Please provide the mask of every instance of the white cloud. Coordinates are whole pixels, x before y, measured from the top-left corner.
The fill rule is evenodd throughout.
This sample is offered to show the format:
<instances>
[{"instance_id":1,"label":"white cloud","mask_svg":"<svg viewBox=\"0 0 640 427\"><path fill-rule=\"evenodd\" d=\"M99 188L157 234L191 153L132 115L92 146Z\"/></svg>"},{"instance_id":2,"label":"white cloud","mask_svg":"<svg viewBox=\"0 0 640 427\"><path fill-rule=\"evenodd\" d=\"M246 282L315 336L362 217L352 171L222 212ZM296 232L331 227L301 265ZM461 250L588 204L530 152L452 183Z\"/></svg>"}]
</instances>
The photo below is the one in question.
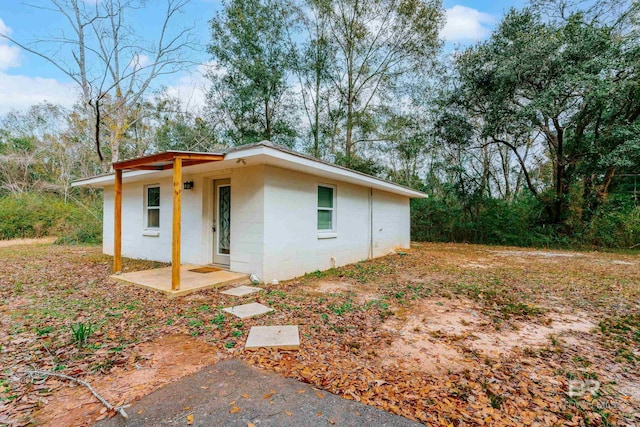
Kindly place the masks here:
<instances>
[{"instance_id":1,"label":"white cloud","mask_svg":"<svg viewBox=\"0 0 640 427\"><path fill-rule=\"evenodd\" d=\"M5 70L9 68L16 67L20 65L20 49L16 46L11 46L5 38L0 37L0 71ZM0 34L3 34L7 36L11 34L12 29L6 25L0 17Z\"/></svg>"},{"instance_id":2,"label":"white cloud","mask_svg":"<svg viewBox=\"0 0 640 427\"><path fill-rule=\"evenodd\" d=\"M215 73L219 71L212 62L199 65L196 69L181 76L176 79L176 84L167 86L166 91L168 95L176 97L181 101L184 108L188 110L196 110L205 106L207 93L211 84L210 80L206 76L209 71Z\"/></svg>"},{"instance_id":3,"label":"white cloud","mask_svg":"<svg viewBox=\"0 0 640 427\"><path fill-rule=\"evenodd\" d=\"M0 43L0 71L19 66L20 64L19 56L20 52L19 48Z\"/></svg>"},{"instance_id":4,"label":"white cloud","mask_svg":"<svg viewBox=\"0 0 640 427\"><path fill-rule=\"evenodd\" d=\"M490 26L495 22L495 18L489 14L481 12L475 9L457 5L446 10L446 24L441 32L440 36L447 41L472 41L484 39L490 34L491 30Z\"/></svg>"},{"instance_id":5,"label":"white cloud","mask_svg":"<svg viewBox=\"0 0 640 427\"><path fill-rule=\"evenodd\" d=\"M55 79L49 78L33 77L16 74L7 74L6 69L20 67L20 48L12 45L5 39L0 36L0 101L0 115L15 109L20 110L26 109L33 105L46 101L67 106L73 105L77 100L78 92L74 84L62 83ZM0 33L8 36L13 32L0 17Z\"/></svg>"},{"instance_id":6,"label":"white cloud","mask_svg":"<svg viewBox=\"0 0 640 427\"><path fill-rule=\"evenodd\" d=\"M12 31L10 27L7 26L1 18L0 19L0 33L7 35L10 35Z\"/></svg>"},{"instance_id":7,"label":"white cloud","mask_svg":"<svg viewBox=\"0 0 640 427\"><path fill-rule=\"evenodd\" d=\"M133 68L135 70L149 66L151 64L151 60L149 56L142 54L135 54L133 58L131 60L129 64L129 67Z\"/></svg>"},{"instance_id":8,"label":"white cloud","mask_svg":"<svg viewBox=\"0 0 640 427\"><path fill-rule=\"evenodd\" d=\"M45 101L70 107L79 99L79 91L74 83L64 83L52 78L36 77L19 74L21 48L12 45L5 39L0 36L0 114L4 114L14 109L21 110ZM173 84L167 87L167 93L180 99L184 107L191 110L196 110L201 108L205 105L207 93L210 83L206 76L207 71L215 69L212 63L207 63L199 66L194 70L171 80ZM150 65L150 59L147 55L139 54L132 59L129 66L136 69ZM0 33L10 36L12 29L0 18ZM6 71L11 68L19 68L10 74ZM88 2L101 0L83 0Z\"/></svg>"},{"instance_id":9,"label":"white cloud","mask_svg":"<svg viewBox=\"0 0 640 427\"><path fill-rule=\"evenodd\" d=\"M54 79L46 78L23 76L25 75L12 75L0 72L0 111L0 115L15 109L21 110L45 101L66 106L71 106L77 101L79 93L75 85L70 83L62 83Z\"/></svg>"}]
</instances>

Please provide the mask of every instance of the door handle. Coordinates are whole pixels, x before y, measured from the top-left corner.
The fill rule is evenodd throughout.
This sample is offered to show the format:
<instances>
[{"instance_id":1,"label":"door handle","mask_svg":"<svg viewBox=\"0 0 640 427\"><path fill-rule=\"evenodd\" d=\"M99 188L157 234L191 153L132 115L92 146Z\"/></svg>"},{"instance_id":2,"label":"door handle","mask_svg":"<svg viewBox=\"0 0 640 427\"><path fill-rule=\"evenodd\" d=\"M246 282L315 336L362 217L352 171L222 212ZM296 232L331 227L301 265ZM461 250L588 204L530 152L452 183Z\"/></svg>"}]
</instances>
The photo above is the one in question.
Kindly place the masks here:
<instances>
[{"instance_id":1,"label":"door handle","mask_svg":"<svg viewBox=\"0 0 640 427\"><path fill-rule=\"evenodd\" d=\"M215 234L216 230L216 227L214 226L213 225L212 230Z\"/></svg>"}]
</instances>

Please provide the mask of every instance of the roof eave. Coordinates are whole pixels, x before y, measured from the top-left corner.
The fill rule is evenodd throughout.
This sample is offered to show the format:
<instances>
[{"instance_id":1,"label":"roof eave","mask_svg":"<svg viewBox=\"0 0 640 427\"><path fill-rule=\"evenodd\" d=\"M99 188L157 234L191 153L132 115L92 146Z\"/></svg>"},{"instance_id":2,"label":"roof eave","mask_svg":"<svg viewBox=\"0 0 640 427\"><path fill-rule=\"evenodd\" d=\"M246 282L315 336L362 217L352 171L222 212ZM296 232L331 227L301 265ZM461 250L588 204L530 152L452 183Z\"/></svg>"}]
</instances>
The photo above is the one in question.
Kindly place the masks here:
<instances>
[{"instance_id":1,"label":"roof eave","mask_svg":"<svg viewBox=\"0 0 640 427\"><path fill-rule=\"evenodd\" d=\"M126 165L138 165L155 161L162 156L192 158L209 158L213 161L235 160L241 158L249 158L254 156L263 155L286 162L294 163L314 171L331 175L338 180L346 180L362 186L369 187L412 198L428 198L427 194L416 190L347 168L314 158L287 148L275 145L269 142L263 142L251 145L235 147L224 153L204 153L177 151L172 151L116 163L120 169L126 169L124 179L146 174L155 174L161 170L128 170ZM114 185L113 173L77 180L71 183L71 187L86 187L101 188Z\"/></svg>"}]
</instances>

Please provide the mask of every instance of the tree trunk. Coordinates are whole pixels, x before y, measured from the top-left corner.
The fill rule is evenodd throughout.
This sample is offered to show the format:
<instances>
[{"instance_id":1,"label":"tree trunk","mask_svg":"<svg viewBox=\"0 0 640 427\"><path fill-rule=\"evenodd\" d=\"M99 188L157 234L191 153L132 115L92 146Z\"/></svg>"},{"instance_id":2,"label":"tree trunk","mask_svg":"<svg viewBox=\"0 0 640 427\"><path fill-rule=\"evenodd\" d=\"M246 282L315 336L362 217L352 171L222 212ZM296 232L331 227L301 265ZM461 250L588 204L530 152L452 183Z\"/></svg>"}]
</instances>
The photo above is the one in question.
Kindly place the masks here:
<instances>
[{"instance_id":1,"label":"tree trunk","mask_svg":"<svg viewBox=\"0 0 640 427\"><path fill-rule=\"evenodd\" d=\"M607 169L603 182L597 189L596 196L597 203L596 208L605 201L608 195L609 188L615 175L616 168L612 166Z\"/></svg>"},{"instance_id":2,"label":"tree trunk","mask_svg":"<svg viewBox=\"0 0 640 427\"><path fill-rule=\"evenodd\" d=\"M347 158L351 158L352 154L352 148L353 142L352 143L353 120L352 116L353 112L352 102L349 98L347 109L346 135L346 139L345 152ZM349 94L351 94L351 90L349 90Z\"/></svg>"},{"instance_id":3,"label":"tree trunk","mask_svg":"<svg viewBox=\"0 0 640 427\"><path fill-rule=\"evenodd\" d=\"M561 127L557 118L553 118L554 126L556 130L555 140L556 144L555 173L555 198L553 204L553 213L552 224L562 224L566 220L565 215L568 209L569 183L569 176L566 176L566 163L564 157L564 147L563 128Z\"/></svg>"},{"instance_id":4,"label":"tree trunk","mask_svg":"<svg viewBox=\"0 0 640 427\"><path fill-rule=\"evenodd\" d=\"M353 40L347 40L347 49L348 53L347 58L348 87L347 94L347 108L346 131L345 155L349 160L353 154L353 118L354 110L353 112L354 94L354 73L355 71L353 65ZM353 36L353 34L349 34L349 36ZM356 9L357 7L357 1L356 3Z\"/></svg>"},{"instance_id":5,"label":"tree trunk","mask_svg":"<svg viewBox=\"0 0 640 427\"><path fill-rule=\"evenodd\" d=\"M583 222L588 223L591 219L593 215L593 208L594 204L593 195L593 179L594 177L592 173L591 175L584 176L583 180L582 209L581 218Z\"/></svg>"},{"instance_id":6,"label":"tree trunk","mask_svg":"<svg viewBox=\"0 0 640 427\"><path fill-rule=\"evenodd\" d=\"M607 198L609 189L616 172L616 168L612 166L607 169L603 182L594 189L593 181L594 177L593 175L589 176L584 179L583 204L582 220L585 222L590 222L593 216L601 204L605 202Z\"/></svg>"},{"instance_id":7,"label":"tree trunk","mask_svg":"<svg viewBox=\"0 0 640 427\"><path fill-rule=\"evenodd\" d=\"M271 115L271 111L270 111L268 99L265 99L264 103L265 113L265 135L264 135L266 140L271 141L272 136Z\"/></svg>"},{"instance_id":8,"label":"tree trunk","mask_svg":"<svg viewBox=\"0 0 640 427\"><path fill-rule=\"evenodd\" d=\"M488 184L490 175L490 162L488 150L488 146L482 146L482 163L483 171L482 169L480 192L481 197L485 197L485 195L491 196L490 193L490 189ZM488 190L489 194L485 194Z\"/></svg>"},{"instance_id":9,"label":"tree trunk","mask_svg":"<svg viewBox=\"0 0 640 427\"><path fill-rule=\"evenodd\" d=\"M314 140L314 147L313 149L314 157L319 158L320 156L320 143L319 138L320 116L320 106L321 74L321 70L318 64L316 68L315 96L314 105L314 122L312 131ZM318 57L320 47L318 47L317 53L316 57Z\"/></svg>"}]
</instances>

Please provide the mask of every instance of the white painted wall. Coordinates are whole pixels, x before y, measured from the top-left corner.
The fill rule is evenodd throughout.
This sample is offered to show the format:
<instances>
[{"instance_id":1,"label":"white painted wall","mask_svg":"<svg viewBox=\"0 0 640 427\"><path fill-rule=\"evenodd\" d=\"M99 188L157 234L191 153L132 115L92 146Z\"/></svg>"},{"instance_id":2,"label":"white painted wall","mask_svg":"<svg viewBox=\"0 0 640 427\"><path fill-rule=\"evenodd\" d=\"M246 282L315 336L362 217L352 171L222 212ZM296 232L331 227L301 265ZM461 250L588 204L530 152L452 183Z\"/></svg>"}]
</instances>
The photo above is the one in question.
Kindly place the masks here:
<instances>
[{"instance_id":1,"label":"white painted wall","mask_svg":"<svg viewBox=\"0 0 640 427\"><path fill-rule=\"evenodd\" d=\"M109 255L113 256L114 250L114 187L103 187L103 232L102 236L103 238L103 253Z\"/></svg>"},{"instance_id":2,"label":"white painted wall","mask_svg":"<svg viewBox=\"0 0 640 427\"><path fill-rule=\"evenodd\" d=\"M264 186L265 178L265 166L253 166L234 171L231 177L231 239L230 270L249 274L254 273L260 276L263 270L264 256L264 230L265 192Z\"/></svg>"},{"instance_id":3,"label":"white painted wall","mask_svg":"<svg viewBox=\"0 0 640 427\"><path fill-rule=\"evenodd\" d=\"M323 270L359 261L368 258L371 239L371 229L369 203L370 188L334 181L267 165L265 172L264 257L264 268L261 278L266 281L287 279L318 270ZM373 255L378 256L386 254L397 248L408 248L410 243L409 228L409 198L373 190ZM332 238L318 238L323 235L317 231L317 185L328 184L336 186L336 235Z\"/></svg>"},{"instance_id":4,"label":"white painted wall","mask_svg":"<svg viewBox=\"0 0 640 427\"><path fill-rule=\"evenodd\" d=\"M212 263L212 244L211 221L213 208L212 179L231 178L231 246L230 269L237 272L254 273L265 281L289 279L310 272L348 264L368 258L372 239L374 256L382 256L398 248L409 248L410 234L409 198L377 190L372 191L373 229L370 222L370 188L341 182L267 165L259 165L232 170L225 174L202 173L195 175L185 175L183 181L194 180L194 189L182 191L182 263L207 264ZM127 183L123 187L123 223L122 246L123 256L134 258L171 262L172 186L171 178L161 180ZM317 185L328 184L336 186L336 233L334 238L320 238L317 229ZM160 226L158 236L144 236L144 191L147 184L159 184L161 196ZM104 188L103 252L113 255L113 186Z\"/></svg>"},{"instance_id":5,"label":"white painted wall","mask_svg":"<svg viewBox=\"0 0 640 427\"><path fill-rule=\"evenodd\" d=\"M410 207L409 198L381 191L373 190L373 256L376 257L385 255L397 248L403 248L408 249L410 246Z\"/></svg>"},{"instance_id":6,"label":"white painted wall","mask_svg":"<svg viewBox=\"0 0 640 427\"><path fill-rule=\"evenodd\" d=\"M172 222L173 212L173 191L172 180L168 179L138 182L123 185L122 221L122 255L127 257L167 262L171 261ZM198 264L209 263L202 253L203 239L200 226L203 220L203 185L195 185L193 190L183 190L182 195L182 225L181 229L182 249L182 262ZM113 255L113 234L114 186L104 188L103 239L103 253ZM144 206L145 189L147 185L160 185L160 227L156 229L145 229L146 212ZM186 181L193 180L194 176L186 175L182 179Z\"/></svg>"}]
</instances>

